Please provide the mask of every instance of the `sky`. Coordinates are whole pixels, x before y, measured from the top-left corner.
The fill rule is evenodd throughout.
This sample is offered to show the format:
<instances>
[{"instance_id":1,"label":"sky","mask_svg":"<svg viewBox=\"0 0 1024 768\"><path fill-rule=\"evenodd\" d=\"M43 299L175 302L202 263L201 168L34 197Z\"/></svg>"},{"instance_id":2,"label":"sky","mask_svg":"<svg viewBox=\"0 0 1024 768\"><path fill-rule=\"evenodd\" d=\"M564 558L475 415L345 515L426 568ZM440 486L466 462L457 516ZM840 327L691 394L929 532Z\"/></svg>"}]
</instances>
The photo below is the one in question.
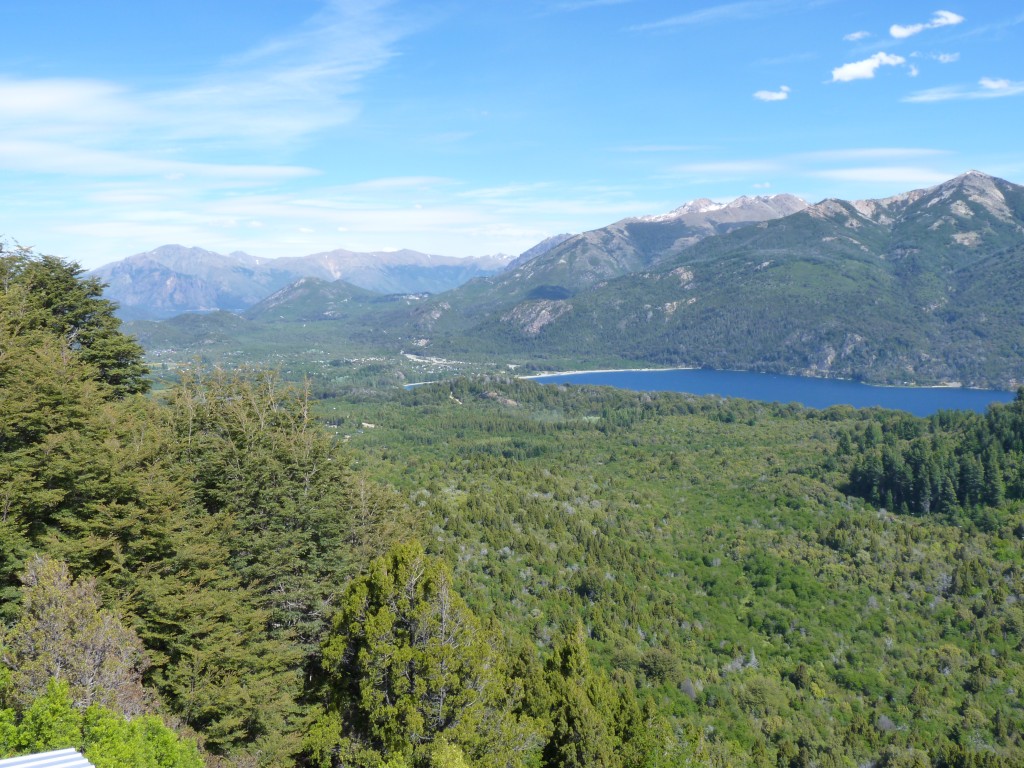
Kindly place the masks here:
<instances>
[{"instance_id":1,"label":"sky","mask_svg":"<svg viewBox=\"0 0 1024 768\"><path fill-rule=\"evenodd\" d=\"M878 198L933 185L972 169L1024 184L1024 1L741 0L727 3L656 0L266 0L0 0L0 237L92 267L171 243L264 257L297 256L340 248L358 251L410 249L450 256L520 253L551 234L588 231L629 216L663 213L701 196L724 202L741 195L796 194L808 200Z\"/></svg>"}]
</instances>

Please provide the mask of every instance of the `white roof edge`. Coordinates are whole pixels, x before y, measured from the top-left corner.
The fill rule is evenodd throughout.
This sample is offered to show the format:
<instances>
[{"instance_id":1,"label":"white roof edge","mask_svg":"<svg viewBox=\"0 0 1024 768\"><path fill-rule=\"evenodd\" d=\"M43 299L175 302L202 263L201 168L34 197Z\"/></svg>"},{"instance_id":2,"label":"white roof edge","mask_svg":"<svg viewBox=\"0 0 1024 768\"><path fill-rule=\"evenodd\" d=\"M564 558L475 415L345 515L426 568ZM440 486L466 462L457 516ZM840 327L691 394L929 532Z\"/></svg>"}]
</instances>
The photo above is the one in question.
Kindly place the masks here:
<instances>
[{"instance_id":1,"label":"white roof edge","mask_svg":"<svg viewBox=\"0 0 1024 768\"><path fill-rule=\"evenodd\" d=\"M63 749L5 759L0 759L0 768L96 768L74 748Z\"/></svg>"}]
</instances>

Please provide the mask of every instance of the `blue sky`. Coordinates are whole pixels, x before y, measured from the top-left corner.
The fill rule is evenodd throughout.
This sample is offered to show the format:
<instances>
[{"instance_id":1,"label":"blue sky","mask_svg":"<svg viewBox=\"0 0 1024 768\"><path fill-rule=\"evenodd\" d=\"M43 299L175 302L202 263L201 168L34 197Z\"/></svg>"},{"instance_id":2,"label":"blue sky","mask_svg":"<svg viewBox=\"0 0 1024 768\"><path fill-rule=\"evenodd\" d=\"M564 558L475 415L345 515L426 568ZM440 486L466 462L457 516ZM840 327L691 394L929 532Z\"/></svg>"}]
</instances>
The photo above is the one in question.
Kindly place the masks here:
<instances>
[{"instance_id":1,"label":"blue sky","mask_svg":"<svg viewBox=\"0 0 1024 768\"><path fill-rule=\"evenodd\" d=\"M270 257L334 249L379 250L404 247L447 255L516 254L553 233L585 231L628 216L665 212L691 199L789 192L808 198L874 198L931 185L973 168L1023 184L1024 3L1006 1L748 0L726 3L649 0L212 0L73 0L0 0L0 175L0 235L92 267L171 242Z\"/></svg>"}]
</instances>

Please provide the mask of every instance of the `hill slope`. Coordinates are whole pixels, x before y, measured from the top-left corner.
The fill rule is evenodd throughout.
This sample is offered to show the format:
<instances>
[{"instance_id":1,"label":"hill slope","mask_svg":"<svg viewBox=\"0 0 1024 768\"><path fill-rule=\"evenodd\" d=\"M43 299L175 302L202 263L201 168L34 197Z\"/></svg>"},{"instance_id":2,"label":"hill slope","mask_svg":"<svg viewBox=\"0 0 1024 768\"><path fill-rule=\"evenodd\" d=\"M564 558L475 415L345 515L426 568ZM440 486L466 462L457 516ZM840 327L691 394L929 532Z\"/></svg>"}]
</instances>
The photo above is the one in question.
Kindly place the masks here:
<instances>
[{"instance_id":1,"label":"hill slope","mask_svg":"<svg viewBox=\"0 0 1024 768\"><path fill-rule=\"evenodd\" d=\"M602 228L574 236L530 259L518 259L503 272L490 278L472 281L432 305L431 314L439 314L437 328L462 329L466 318L478 318L492 311L507 308L522 300L563 300L604 281L655 265L680 249L711 236L723 234L753 223L781 217L804 208L807 204L796 196L782 194L755 198L741 197L727 204L718 204L706 199L692 201L667 214L624 219ZM432 311L444 302L457 309L452 313Z\"/></svg>"}]
</instances>

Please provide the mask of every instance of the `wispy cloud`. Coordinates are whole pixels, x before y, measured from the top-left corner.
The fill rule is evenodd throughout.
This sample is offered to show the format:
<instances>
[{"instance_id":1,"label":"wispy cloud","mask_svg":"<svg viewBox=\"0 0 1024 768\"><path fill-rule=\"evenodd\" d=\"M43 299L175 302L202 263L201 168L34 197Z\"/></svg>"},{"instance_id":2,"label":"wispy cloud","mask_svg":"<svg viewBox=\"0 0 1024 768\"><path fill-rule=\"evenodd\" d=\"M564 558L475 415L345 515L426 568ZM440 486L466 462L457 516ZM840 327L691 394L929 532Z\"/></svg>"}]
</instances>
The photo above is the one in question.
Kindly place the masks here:
<instances>
[{"instance_id":1,"label":"wispy cloud","mask_svg":"<svg viewBox=\"0 0 1024 768\"><path fill-rule=\"evenodd\" d=\"M979 84L984 91L997 92L1004 94L1021 85L1004 78L998 79L984 77L979 80Z\"/></svg>"},{"instance_id":2,"label":"wispy cloud","mask_svg":"<svg viewBox=\"0 0 1024 768\"><path fill-rule=\"evenodd\" d=\"M941 183L949 178L947 174L928 168L912 166L870 166L864 167L827 169L811 171L809 175L833 180L844 181L878 183L890 183L904 185L928 185Z\"/></svg>"},{"instance_id":3,"label":"wispy cloud","mask_svg":"<svg viewBox=\"0 0 1024 768\"><path fill-rule=\"evenodd\" d=\"M573 12L598 7L619 5L634 2L636 0L578 0L567 2L558 2L550 9L555 12Z\"/></svg>"},{"instance_id":4,"label":"wispy cloud","mask_svg":"<svg viewBox=\"0 0 1024 768\"><path fill-rule=\"evenodd\" d=\"M968 100L1001 98L1024 94L1024 81L1012 81L1008 79L999 79L983 77L979 80L977 86L956 85L939 87L916 92L903 98L902 101L912 103L924 103L941 102L955 100Z\"/></svg>"},{"instance_id":5,"label":"wispy cloud","mask_svg":"<svg viewBox=\"0 0 1024 768\"><path fill-rule=\"evenodd\" d=\"M750 160L710 162L683 164L670 168L669 172L673 174L686 174L705 175L717 177L738 177L755 174L760 175L784 169L786 164L776 159L755 159Z\"/></svg>"},{"instance_id":6,"label":"wispy cloud","mask_svg":"<svg viewBox=\"0 0 1024 768\"><path fill-rule=\"evenodd\" d=\"M161 159L138 153L81 147L54 141L8 140L0 139L0 167L10 170L99 177L127 177L156 176L175 180L190 177L204 181L212 181L219 187L284 180L315 175L315 170L299 166L207 163Z\"/></svg>"},{"instance_id":7,"label":"wispy cloud","mask_svg":"<svg viewBox=\"0 0 1024 768\"><path fill-rule=\"evenodd\" d=\"M182 242L220 251L242 250L262 256L300 255L340 247L369 251L412 246L420 250L453 256L522 251L554 232L583 230L602 226L625 215L639 215L671 207L676 198L652 196L649 183L643 189L602 185L569 185L552 182L478 186L450 177L398 177L369 178L353 184L266 188L235 188L227 195L212 193L200 197L189 181L142 178L97 185L89 181L71 178L64 186L74 205L47 227L48 238L75 244L68 255L92 266L140 250L138 243Z\"/></svg>"},{"instance_id":8,"label":"wispy cloud","mask_svg":"<svg viewBox=\"0 0 1024 768\"><path fill-rule=\"evenodd\" d=\"M906 63L906 59L900 56L883 52L878 52L870 57L860 61L845 64L832 70L832 82L848 82L861 79L873 79L877 70L883 66L898 66Z\"/></svg>"},{"instance_id":9,"label":"wispy cloud","mask_svg":"<svg viewBox=\"0 0 1024 768\"><path fill-rule=\"evenodd\" d=\"M934 55L933 58L940 63L947 64L956 62L960 59L960 55L957 51L956 53L943 53Z\"/></svg>"},{"instance_id":10,"label":"wispy cloud","mask_svg":"<svg viewBox=\"0 0 1024 768\"><path fill-rule=\"evenodd\" d=\"M888 159L902 159L945 155L949 154L947 150L917 147L869 147L865 148L848 148L800 153L793 158L800 161L822 161L831 162Z\"/></svg>"},{"instance_id":11,"label":"wispy cloud","mask_svg":"<svg viewBox=\"0 0 1024 768\"><path fill-rule=\"evenodd\" d=\"M780 172L792 178L825 179L853 184L892 185L898 190L937 183L953 175L945 166L951 153L945 150L925 147L850 147L810 152L795 153L773 157L678 165L668 169L670 173L684 178L691 183L746 181L755 186L767 183L763 180Z\"/></svg>"},{"instance_id":12,"label":"wispy cloud","mask_svg":"<svg viewBox=\"0 0 1024 768\"><path fill-rule=\"evenodd\" d=\"M682 26L728 21L756 19L793 9L802 4L794 0L743 0L743 1L708 7L656 21L632 26L633 31L647 31Z\"/></svg>"},{"instance_id":13,"label":"wispy cloud","mask_svg":"<svg viewBox=\"0 0 1024 768\"><path fill-rule=\"evenodd\" d=\"M931 21L924 23L920 23L908 25L893 24L890 28L890 35L894 38L900 39L910 37L926 30L960 24L965 20L964 17L952 12L944 10L940 10L935 13Z\"/></svg>"},{"instance_id":14,"label":"wispy cloud","mask_svg":"<svg viewBox=\"0 0 1024 768\"><path fill-rule=\"evenodd\" d=\"M759 90L754 93L753 97L758 100L766 102L774 102L787 100L791 89L787 86L781 85L778 91Z\"/></svg>"},{"instance_id":15,"label":"wispy cloud","mask_svg":"<svg viewBox=\"0 0 1024 768\"><path fill-rule=\"evenodd\" d=\"M630 153L667 153L688 152L708 149L707 146L701 145L631 145L617 148L616 151Z\"/></svg>"},{"instance_id":16,"label":"wispy cloud","mask_svg":"<svg viewBox=\"0 0 1024 768\"><path fill-rule=\"evenodd\" d=\"M869 37L871 33L864 31L857 31L843 36L843 40L851 42L856 42Z\"/></svg>"},{"instance_id":17,"label":"wispy cloud","mask_svg":"<svg viewBox=\"0 0 1024 768\"><path fill-rule=\"evenodd\" d=\"M205 154L215 151L220 161L208 166L209 174L224 172L225 146L237 157L244 157L246 147L291 146L316 132L354 120L360 108L355 96L365 76L385 65L395 54L394 46L404 33L401 27L382 16L377 0L360 0L356 2L333 2L294 33L274 40L229 61L215 71L174 88L147 91L107 81L67 78L37 79L0 78L0 101L4 106L4 118L0 123L0 142L8 151L0 152L0 167L48 171L56 170L55 156L63 157L71 174L89 168L103 176L174 172L174 166L190 174L201 173ZM9 150L20 142L32 144L22 156ZM42 151L42 141L51 142L51 152Z\"/></svg>"}]
</instances>

